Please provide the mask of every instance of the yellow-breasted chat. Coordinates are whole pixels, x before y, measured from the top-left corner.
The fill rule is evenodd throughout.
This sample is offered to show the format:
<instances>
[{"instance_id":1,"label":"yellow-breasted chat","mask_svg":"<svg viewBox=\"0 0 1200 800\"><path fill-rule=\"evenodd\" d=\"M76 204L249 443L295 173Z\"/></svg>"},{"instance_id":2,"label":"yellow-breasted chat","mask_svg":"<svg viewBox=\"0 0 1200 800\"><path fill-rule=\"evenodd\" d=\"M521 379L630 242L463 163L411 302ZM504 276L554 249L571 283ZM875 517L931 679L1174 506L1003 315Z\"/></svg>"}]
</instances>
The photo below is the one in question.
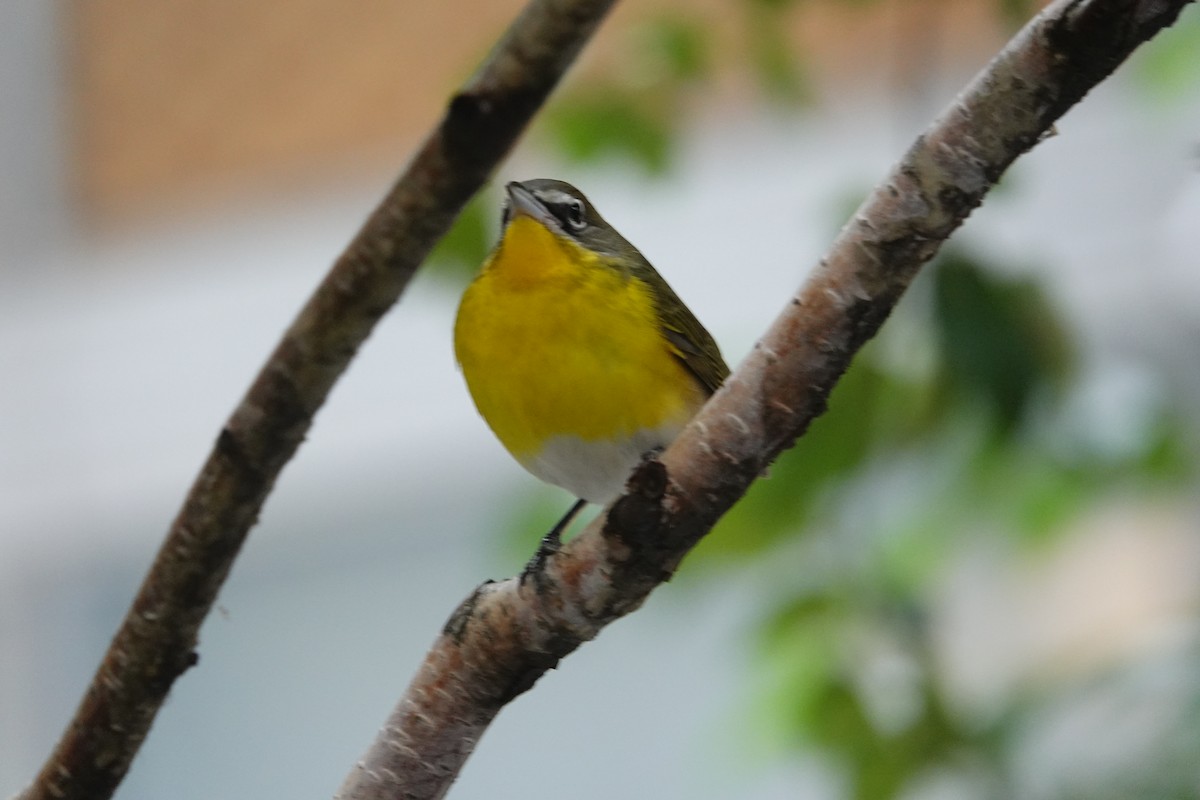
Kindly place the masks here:
<instances>
[{"instance_id":1,"label":"yellow-breasted chat","mask_svg":"<svg viewBox=\"0 0 1200 800\"><path fill-rule=\"evenodd\" d=\"M550 546L584 502L605 503L618 496L631 472L645 455L668 445L729 373L715 341L647 260L604 219L577 188L557 180L541 179L508 183L501 238L462 297L454 330L456 356L478 411L513 457L534 476L572 492L579 500L549 535Z\"/></svg>"}]
</instances>

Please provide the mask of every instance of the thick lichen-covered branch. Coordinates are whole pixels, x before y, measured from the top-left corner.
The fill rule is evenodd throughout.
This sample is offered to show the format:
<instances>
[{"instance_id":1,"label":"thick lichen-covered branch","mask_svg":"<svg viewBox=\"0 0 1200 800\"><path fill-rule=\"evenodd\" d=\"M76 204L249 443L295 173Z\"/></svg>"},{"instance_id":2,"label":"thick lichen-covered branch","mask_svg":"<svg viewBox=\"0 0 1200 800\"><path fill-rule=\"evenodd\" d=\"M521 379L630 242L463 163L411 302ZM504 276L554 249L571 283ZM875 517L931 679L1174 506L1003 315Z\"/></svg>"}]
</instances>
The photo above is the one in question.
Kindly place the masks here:
<instances>
[{"instance_id":1,"label":"thick lichen-covered branch","mask_svg":"<svg viewBox=\"0 0 1200 800\"><path fill-rule=\"evenodd\" d=\"M791 445L824 410L830 392L856 352L878 330L919 269L979 203L1009 165L1051 131L1054 122L1116 68L1140 44L1171 23L1190 0L1058 0L1022 30L913 145L847 224L818 268L720 390L672 446L634 473L623 496L561 551L521 578L483 585L459 608L436 641L382 732L339 791L340 800L426 799L442 797L498 710L614 619L637 608L780 452Z\"/></svg>"},{"instance_id":2,"label":"thick lichen-covered branch","mask_svg":"<svg viewBox=\"0 0 1200 800\"><path fill-rule=\"evenodd\" d=\"M489 177L616 0L532 0L478 72L450 102L447 113L296 318L219 435L75 715L35 781L21 796L24 800L105 800L120 783L173 682L196 661L197 633L279 473L301 444L316 412L379 318L395 303L414 272L466 202Z\"/></svg>"}]
</instances>

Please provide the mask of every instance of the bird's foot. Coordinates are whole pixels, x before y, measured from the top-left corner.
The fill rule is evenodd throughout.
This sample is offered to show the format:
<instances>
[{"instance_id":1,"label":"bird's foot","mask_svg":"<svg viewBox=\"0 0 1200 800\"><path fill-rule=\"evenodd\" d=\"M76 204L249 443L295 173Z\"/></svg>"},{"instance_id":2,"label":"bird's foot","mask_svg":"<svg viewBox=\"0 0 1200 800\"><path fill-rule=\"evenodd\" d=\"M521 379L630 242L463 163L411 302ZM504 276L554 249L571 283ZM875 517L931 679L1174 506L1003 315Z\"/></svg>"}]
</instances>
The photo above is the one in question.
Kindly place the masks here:
<instances>
[{"instance_id":1,"label":"bird's foot","mask_svg":"<svg viewBox=\"0 0 1200 800\"><path fill-rule=\"evenodd\" d=\"M562 534L586 503L586 501L581 499L575 502L566 513L541 540L535 553L524 569L521 576L521 582L532 575L537 575L542 573L549 558L560 551L562 544Z\"/></svg>"}]
</instances>

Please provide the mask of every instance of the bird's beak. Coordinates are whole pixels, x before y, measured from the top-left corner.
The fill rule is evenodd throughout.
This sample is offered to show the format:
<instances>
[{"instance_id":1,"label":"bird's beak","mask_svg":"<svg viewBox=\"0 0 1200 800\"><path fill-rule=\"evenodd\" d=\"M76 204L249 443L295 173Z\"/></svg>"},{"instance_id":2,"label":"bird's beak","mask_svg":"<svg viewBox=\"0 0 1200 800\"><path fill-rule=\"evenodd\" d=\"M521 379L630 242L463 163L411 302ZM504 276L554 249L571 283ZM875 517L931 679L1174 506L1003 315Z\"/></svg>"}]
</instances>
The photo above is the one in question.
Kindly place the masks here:
<instances>
[{"instance_id":1,"label":"bird's beak","mask_svg":"<svg viewBox=\"0 0 1200 800\"><path fill-rule=\"evenodd\" d=\"M536 196L516 181L507 183L506 190L509 199L510 209L509 221L520 215L529 217L553 231L558 231L561 227L556 219L541 203Z\"/></svg>"}]
</instances>

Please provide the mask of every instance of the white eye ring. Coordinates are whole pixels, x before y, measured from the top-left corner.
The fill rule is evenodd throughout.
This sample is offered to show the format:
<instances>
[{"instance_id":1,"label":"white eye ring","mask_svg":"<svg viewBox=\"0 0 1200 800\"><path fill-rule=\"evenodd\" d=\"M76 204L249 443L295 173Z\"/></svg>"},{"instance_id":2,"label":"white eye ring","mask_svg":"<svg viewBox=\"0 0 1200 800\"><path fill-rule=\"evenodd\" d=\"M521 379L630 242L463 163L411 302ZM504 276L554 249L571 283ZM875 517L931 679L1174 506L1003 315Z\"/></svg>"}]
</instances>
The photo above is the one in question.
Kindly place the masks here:
<instances>
[{"instance_id":1,"label":"white eye ring","mask_svg":"<svg viewBox=\"0 0 1200 800\"><path fill-rule=\"evenodd\" d=\"M566 206L567 211L566 220L569 226L576 231L580 231L587 227L587 224L584 213L584 207L582 202L573 198Z\"/></svg>"}]
</instances>

